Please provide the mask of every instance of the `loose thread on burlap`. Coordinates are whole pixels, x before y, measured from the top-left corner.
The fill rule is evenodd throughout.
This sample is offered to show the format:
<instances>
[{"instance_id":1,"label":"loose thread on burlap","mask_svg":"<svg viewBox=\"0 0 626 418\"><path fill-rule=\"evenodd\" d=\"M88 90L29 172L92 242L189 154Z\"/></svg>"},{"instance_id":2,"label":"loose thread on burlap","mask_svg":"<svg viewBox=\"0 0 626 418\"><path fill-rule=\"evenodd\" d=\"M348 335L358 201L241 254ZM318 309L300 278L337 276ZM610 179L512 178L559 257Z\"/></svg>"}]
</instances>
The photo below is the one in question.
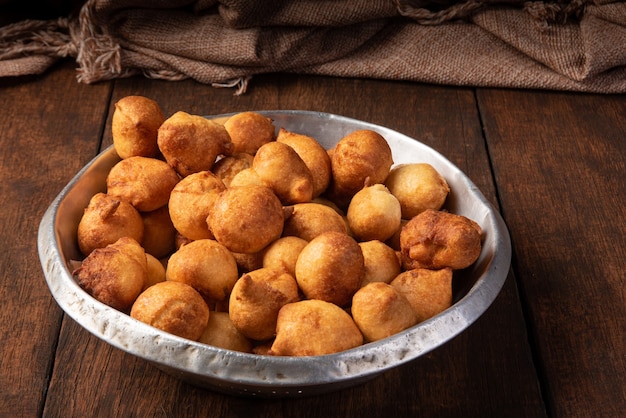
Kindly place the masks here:
<instances>
[{"instance_id":1,"label":"loose thread on burlap","mask_svg":"<svg viewBox=\"0 0 626 418\"><path fill-rule=\"evenodd\" d=\"M54 20L26 20L0 27L0 60L7 60L24 57L32 55L42 55L61 58L72 56L76 56L76 46L71 40L69 25L69 20L66 18L61 18Z\"/></svg>"}]
</instances>

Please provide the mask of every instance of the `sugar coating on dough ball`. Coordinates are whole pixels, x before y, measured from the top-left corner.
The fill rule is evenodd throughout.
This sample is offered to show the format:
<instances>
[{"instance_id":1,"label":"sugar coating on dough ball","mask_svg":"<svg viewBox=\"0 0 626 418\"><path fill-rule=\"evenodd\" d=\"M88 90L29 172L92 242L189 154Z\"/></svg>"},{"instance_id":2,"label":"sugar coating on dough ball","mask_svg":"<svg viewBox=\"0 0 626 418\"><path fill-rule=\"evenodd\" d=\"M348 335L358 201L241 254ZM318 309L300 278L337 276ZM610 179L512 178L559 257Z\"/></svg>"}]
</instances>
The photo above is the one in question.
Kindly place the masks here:
<instances>
[{"instance_id":1,"label":"sugar coating on dough ball","mask_svg":"<svg viewBox=\"0 0 626 418\"><path fill-rule=\"evenodd\" d=\"M209 317L208 323L198 341L205 344L225 349L248 353L252 352L252 342L246 337L238 331L232 322L227 312L223 312L211 311Z\"/></svg>"},{"instance_id":2,"label":"sugar coating on dough ball","mask_svg":"<svg viewBox=\"0 0 626 418\"><path fill-rule=\"evenodd\" d=\"M226 120L224 127L231 137L233 145L233 152L238 153L246 153L254 155L261 146L275 139L275 127L271 118L266 117L256 112L247 111L235 114Z\"/></svg>"},{"instance_id":3,"label":"sugar coating on dough ball","mask_svg":"<svg viewBox=\"0 0 626 418\"><path fill-rule=\"evenodd\" d=\"M242 275L235 285L229 300L229 315L236 328L244 335L251 339L261 341L270 339L275 336L278 312L286 304L299 301L298 287L294 277L284 271L267 268L262 268Z\"/></svg>"},{"instance_id":4,"label":"sugar coating on dough ball","mask_svg":"<svg viewBox=\"0 0 626 418\"><path fill-rule=\"evenodd\" d=\"M336 232L326 232L311 240L301 252L296 263L296 279L301 290L308 299L318 299L333 303L342 307L348 305L353 295L360 286L364 272L364 259L358 243L351 237L345 234Z\"/></svg>"},{"instance_id":5,"label":"sugar coating on dough ball","mask_svg":"<svg viewBox=\"0 0 626 418\"><path fill-rule=\"evenodd\" d=\"M122 237L130 237L141 243L144 235L144 225L140 213L129 203L103 193L96 193L90 200L79 222L77 233L78 246L83 255L89 255L94 249L104 247L115 242Z\"/></svg>"},{"instance_id":6,"label":"sugar coating on dough ball","mask_svg":"<svg viewBox=\"0 0 626 418\"><path fill-rule=\"evenodd\" d=\"M313 177L313 196L314 198L322 194L327 188L330 182L331 176L331 163L330 158L326 150L315 139L308 136L288 131L281 127L275 141L286 144L293 148L301 158L309 169Z\"/></svg>"},{"instance_id":7,"label":"sugar coating on dough ball","mask_svg":"<svg viewBox=\"0 0 626 418\"><path fill-rule=\"evenodd\" d=\"M443 206L450 191L449 185L445 179L432 165L425 163L412 163L399 165L391 169L385 183L393 195L399 200L402 210L402 217L408 220L427 209L439 210Z\"/></svg>"},{"instance_id":8,"label":"sugar coating on dough ball","mask_svg":"<svg viewBox=\"0 0 626 418\"><path fill-rule=\"evenodd\" d=\"M305 300L285 305L279 312L277 322L277 330L276 337L268 354L279 356L315 356L335 353L353 348L363 344L363 336L351 316L345 311L333 303L317 300Z\"/></svg>"},{"instance_id":9,"label":"sugar coating on dough ball","mask_svg":"<svg viewBox=\"0 0 626 418\"><path fill-rule=\"evenodd\" d=\"M123 237L114 243L94 250L87 256L80 267L73 272L78 284L97 300L120 311L127 311L132 305L144 287L147 280L148 269L146 256L142 247L133 238Z\"/></svg>"},{"instance_id":10,"label":"sugar coating on dough ball","mask_svg":"<svg viewBox=\"0 0 626 418\"><path fill-rule=\"evenodd\" d=\"M273 141L263 145L258 150L253 161L252 168L259 176L264 183L274 191L283 204L292 204L311 201L313 194L313 177L308 167L293 148L285 144Z\"/></svg>"},{"instance_id":11,"label":"sugar coating on dough ball","mask_svg":"<svg viewBox=\"0 0 626 418\"><path fill-rule=\"evenodd\" d=\"M208 323L210 313L207 305L200 294L190 286L179 282L165 281L152 286L141 293L133 305L130 313L131 317L161 330L180 337L195 341L200 338Z\"/></svg>"},{"instance_id":12,"label":"sugar coating on dough ball","mask_svg":"<svg viewBox=\"0 0 626 418\"><path fill-rule=\"evenodd\" d=\"M401 209L400 204L396 197L392 195L384 185L380 184L365 187L356 193L350 202L347 213L347 218L350 229L356 238L363 241L376 240L384 241L392 237L401 226Z\"/></svg>"},{"instance_id":13,"label":"sugar coating on dough ball","mask_svg":"<svg viewBox=\"0 0 626 418\"><path fill-rule=\"evenodd\" d=\"M400 332L416 324L418 319L416 313L407 299L393 287L386 283L378 282L373 282L359 289L353 297L351 308L352 317L367 341L376 341L390 336Z\"/></svg>"},{"instance_id":14,"label":"sugar coating on dough ball","mask_svg":"<svg viewBox=\"0 0 626 418\"><path fill-rule=\"evenodd\" d=\"M179 176L166 162L153 158L136 156L123 159L112 167L107 177L107 194L128 202L140 211L152 211L166 205L172 190L179 180Z\"/></svg>"},{"instance_id":15,"label":"sugar coating on dough ball","mask_svg":"<svg viewBox=\"0 0 626 418\"><path fill-rule=\"evenodd\" d=\"M451 268L444 268L439 270L421 269L415 269L406 271L397 276L390 284L395 289L406 298L417 315L418 323L435 316L451 306L452 302L452 280L453 276Z\"/></svg>"},{"instance_id":16,"label":"sugar coating on dough ball","mask_svg":"<svg viewBox=\"0 0 626 418\"><path fill-rule=\"evenodd\" d=\"M192 240L199 239L213 238L213 234L210 231L206 220L217 200L226 187L220 179L209 171L201 171L190 175L184 178L175 186L170 195L169 204L169 211L172 222L176 230L184 236Z\"/></svg>"},{"instance_id":17,"label":"sugar coating on dough ball","mask_svg":"<svg viewBox=\"0 0 626 418\"><path fill-rule=\"evenodd\" d=\"M221 244L214 240L208 239L192 241L178 249L169 259L166 271L167 280L181 282L189 285L195 289L208 301L222 301L227 299L239 276L236 262L232 254Z\"/></svg>"},{"instance_id":18,"label":"sugar coating on dough ball","mask_svg":"<svg viewBox=\"0 0 626 418\"><path fill-rule=\"evenodd\" d=\"M220 195L207 219L210 229L217 240L233 252L244 253L254 253L258 252L280 237L283 229L284 221L283 208L281 202L269 188L262 186L229 187Z\"/></svg>"},{"instance_id":19,"label":"sugar coating on dough ball","mask_svg":"<svg viewBox=\"0 0 626 418\"><path fill-rule=\"evenodd\" d=\"M310 202L296 204L292 206L285 220L283 235L288 236L295 236L308 241L323 233L333 231L348 234L346 223L341 215L331 207L320 203Z\"/></svg>"},{"instance_id":20,"label":"sugar coating on dough ball","mask_svg":"<svg viewBox=\"0 0 626 418\"><path fill-rule=\"evenodd\" d=\"M376 132L366 129L352 132L341 139L330 152L332 173L331 192L334 201L341 207L346 206L349 201L355 193L364 187L379 183L384 183L388 175L393 162L392 151L385 138Z\"/></svg>"},{"instance_id":21,"label":"sugar coating on dough ball","mask_svg":"<svg viewBox=\"0 0 626 418\"><path fill-rule=\"evenodd\" d=\"M112 137L115 150L122 159L134 156L155 157L158 155L159 151L157 143L157 135L158 129L165 120L163 113L157 102L146 97L140 96L126 96L115 103L115 108L112 118Z\"/></svg>"},{"instance_id":22,"label":"sugar coating on dough ball","mask_svg":"<svg viewBox=\"0 0 626 418\"><path fill-rule=\"evenodd\" d=\"M223 154L227 155L231 153L233 146L229 135L224 126L203 117L179 111L163 122L158 131L157 143L161 152L167 161L180 175L184 177L196 172L210 170L213 166L218 156Z\"/></svg>"},{"instance_id":23,"label":"sugar coating on dough ball","mask_svg":"<svg viewBox=\"0 0 626 418\"><path fill-rule=\"evenodd\" d=\"M379 282L390 283L397 275L401 273L401 264L399 254L393 249L381 241L375 240L359 242L364 259L364 274L361 287L373 282Z\"/></svg>"},{"instance_id":24,"label":"sugar coating on dough ball","mask_svg":"<svg viewBox=\"0 0 626 418\"><path fill-rule=\"evenodd\" d=\"M401 253L403 266L405 270L420 268L439 269L449 267L454 270L466 268L475 262L481 253L481 227L474 221L461 215L427 209L410 220L402 229L400 236Z\"/></svg>"}]
</instances>

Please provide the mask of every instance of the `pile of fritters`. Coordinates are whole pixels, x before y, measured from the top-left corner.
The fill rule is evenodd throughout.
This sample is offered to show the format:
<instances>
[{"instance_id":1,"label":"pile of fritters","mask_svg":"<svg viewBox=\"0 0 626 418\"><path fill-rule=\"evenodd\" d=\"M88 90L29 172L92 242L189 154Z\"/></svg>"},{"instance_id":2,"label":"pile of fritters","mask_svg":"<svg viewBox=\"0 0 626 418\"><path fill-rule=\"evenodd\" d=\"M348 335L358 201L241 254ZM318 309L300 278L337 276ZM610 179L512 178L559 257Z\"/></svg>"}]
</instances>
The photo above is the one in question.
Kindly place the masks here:
<instances>
[{"instance_id":1,"label":"pile of fritters","mask_svg":"<svg viewBox=\"0 0 626 418\"><path fill-rule=\"evenodd\" d=\"M175 335L232 350L279 356L304 356L334 353L394 335L451 307L454 271L471 267L481 253L481 228L475 221L443 210L450 189L447 182L433 166L418 162L394 166L392 150L380 133L367 129L355 131L338 140L333 149L325 150L314 138L282 128L258 112L240 112L220 123L180 111L166 119L157 103L143 96L128 96L117 102L112 120L113 144L121 159L108 173L106 192L94 195L85 210L77 230L77 245L85 257L73 276L91 296L145 323Z\"/></svg>"}]
</instances>

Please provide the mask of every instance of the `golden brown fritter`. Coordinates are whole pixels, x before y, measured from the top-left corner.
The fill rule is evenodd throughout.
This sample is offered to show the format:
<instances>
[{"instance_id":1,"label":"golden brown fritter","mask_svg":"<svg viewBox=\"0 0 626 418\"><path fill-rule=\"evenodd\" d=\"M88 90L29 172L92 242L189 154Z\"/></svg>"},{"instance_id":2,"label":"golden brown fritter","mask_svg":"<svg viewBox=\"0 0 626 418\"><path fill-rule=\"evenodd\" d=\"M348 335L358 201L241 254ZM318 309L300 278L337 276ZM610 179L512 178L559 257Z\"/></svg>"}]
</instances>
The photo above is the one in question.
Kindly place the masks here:
<instances>
[{"instance_id":1,"label":"golden brown fritter","mask_svg":"<svg viewBox=\"0 0 626 418\"><path fill-rule=\"evenodd\" d=\"M357 130L343 137L330 152L332 172L332 180L330 190L331 198L341 207L345 207L355 193L364 187L379 183L384 183L393 164L392 151L385 139L379 133L369 130Z\"/></svg>"},{"instance_id":2,"label":"golden brown fritter","mask_svg":"<svg viewBox=\"0 0 626 418\"><path fill-rule=\"evenodd\" d=\"M276 337L268 354L279 356L314 356L335 353L359 346L363 343L363 336L349 314L335 304L319 300L304 300L286 305L279 311L277 322L277 330Z\"/></svg>"},{"instance_id":3,"label":"golden brown fritter","mask_svg":"<svg viewBox=\"0 0 626 418\"><path fill-rule=\"evenodd\" d=\"M233 146L229 135L224 126L200 116L194 115L179 111L163 122L158 131L157 143L161 152L167 161L180 175L184 177L196 172L210 170L213 166L218 156L223 154L227 155L232 152Z\"/></svg>"},{"instance_id":4,"label":"golden brown fritter","mask_svg":"<svg viewBox=\"0 0 626 418\"><path fill-rule=\"evenodd\" d=\"M118 198L131 204L138 210L144 212L152 211L166 205L172 190L179 180L177 173L164 161L152 158L136 156L123 159L112 167L107 177L107 194Z\"/></svg>"},{"instance_id":5,"label":"golden brown fritter","mask_svg":"<svg viewBox=\"0 0 626 418\"><path fill-rule=\"evenodd\" d=\"M90 200L79 223L77 233L77 240L80 251L85 255L90 254L94 249L104 247L115 242L120 238L126 236L141 242L144 235L144 224L140 214L131 204L103 193L96 193Z\"/></svg>"},{"instance_id":6,"label":"golden brown fritter","mask_svg":"<svg viewBox=\"0 0 626 418\"><path fill-rule=\"evenodd\" d=\"M208 239L200 239L183 246L170 256L166 271L167 280L180 282L188 284L201 294L207 301L214 302L226 300L239 276L236 262L232 254L221 244L214 240Z\"/></svg>"},{"instance_id":7,"label":"golden brown fritter","mask_svg":"<svg viewBox=\"0 0 626 418\"><path fill-rule=\"evenodd\" d=\"M418 319L416 314L408 300L394 288L388 284L380 282L373 282L363 287L356 292L352 300L351 311L352 317L367 341L376 341L390 336L400 332L416 324Z\"/></svg>"},{"instance_id":8,"label":"golden brown fritter","mask_svg":"<svg viewBox=\"0 0 626 418\"><path fill-rule=\"evenodd\" d=\"M86 257L81 266L74 271L78 284L97 300L120 311L127 311L132 305L144 287L147 280L148 271L146 255L142 247L133 238L123 237L114 243L102 248L97 248Z\"/></svg>"},{"instance_id":9,"label":"golden brown fritter","mask_svg":"<svg viewBox=\"0 0 626 418\"><path fill-rule=\"evenodd\" d=\"M220 195L208 217L208 224L215 238L232 252L245 253L255 253L260 251L280 236L283 230L284 218L282 205L271 189L263 186L230 187Z\"/></svg>"},{"instance_id":10,"label":"golden brown fritter","mask_svg":"<svg viewBox=\"0 0 626 418\"><path fill-rule=\"evenodd\" d=\"M336 232L326 232L311 240L301 252L296 263L295 273L298 284L305 296L310 299L318 299L333 303L342 307L347 306L350 302L354 293L359 289L364 273L364 259L358 243L348 235Z\"/></svg>"},{"instance_id":11,"label":"golden brown fritter","mask_svg":"<svg viewBox=\"0 0 626 418\"><path fill-rule=\"evenodd\" d=\"M171 254L176 249L175 241L177 232L171 220L169 212L169 208L167 205L153 211L140 213L143 220L144 228L144 235L141 244L148 253L159 259Z\"/></svg>"},{"instance_id":12,"label":"golden brown fritter","mask_svg":"<svg viewBox=\"0 0 626 418\"><path fill-rule=\"evenodd\" d=\"M214 238L207 224L207 217L221 194L226 188L222 181L210 171L201 171L190 175L184 178L175 186L170 195L169 206L169 211L172 222L177 231L184 236L192 240L199 239Z\"/></svg>"},{"instance_id":13,"label":"golden brown fritter","mask_svg":"<svg viewBox=\"0 0 626 418\"><path fill-rule=\"evenodd\" d=\"M114 147L119 156L124 159L132 156L155 157L159 154L157 142L157 135L158 129L165 120L163 113L157 102L148 98L141 96L126 96L118 101L115 105L115 109L112 118L112 136Z\"/></svg>"},{"instance_id":14,"label":"golden brown fritter","mask_svg":"<svg viewBox=\"0 0 626 418\"><path fill-rule=\"evenodd\" d=\"M232 140L234 153L246 153L254 155L261 146L275 139L275 129L272 119L266 117L256 112L247 111L236 114L227 119L224 125Z\"/></svg>"},{"instance_id":15,"label":"golden brown fritter","mask_svg":"<svg viewBox=\"0 0 626 418\"><path fill-rule=\"evenodd\" d=\"M313 176L313 196L314 198L322 194L327 189L330 182L331 174L331 163L330 158L326 150L315 139L308 136L288 131L281 127L275 141L286 144L293 148L309 169Z\"/></svg>"},{"instance_id":16,"label":"golden brown fritter","mask_svg":"<svg viewBox=\"0 0 626 418\"><path fill-rule=\"evenodd\" d=\"M376 240L384 241L390 238L400 229L401 223L401 209L400 204L384 185L380 184L365 187L356 193L350 202L347 213L347 218L350 229L353 235L358 239L363 241Z\"/></svg>"},{"instance_id":17,"label":"golden brown fritter","mask_svg":"<svg viewBox=\"0 0 626 418\"><path fill-rule=\"evenodd\" d=\"M233 289L229 303L229 314L233 323L240 333L251 339L261 341L273 338L276 332L276 323L279 310L285 305L299 300L298 286L293 276L283 271L269 268L262 268L245 274L238 280Z\"/></svg>"},{"instance_id":18,"label":"golden brown fritter","mask_svg":"<svg viewBox=\"0 0 626 418\"><path fill-rule=\"evenodd\" d=\"M343 218L339 213L329 206L318 203L311 202L309 203L300 203L292 206L285 221L283 236L295 236L308 241L323 233L332 231L347 234L348 230L345 222Z\"/></svg>"},{"instance_id":19,"label":"golden brown fritter","mask_svg":"<svg viewBox=\"0 0 626 418\"><path fill-rule=\"evenodd\" d=\"M438 269L449 267L453 269L463 269L474 263L481 253L481 228L476 222L463 216L446 212L428 209L411 219L403 228L400 235L400 240L403 268L407 270L418 268Z\"/></svg>"},{"instance_id":20,"label":"golden brown fritter","mask_svg":"<svg viewBox=\"0 0 626 418\"><path fill-rule=\"evenodd\" d=\"M207 305L199 293L190 286L181 282L165 281L152 286L141 293L133 305L130 313L131 317L161 330L183 338L196 341L200 338L208 323L210 313Z\"/></svg>"},{"instance_id":21,"label":"golden brown fritter","mask_svg":"<svg viewBox=\"0 0 626 418\"><path fill-rule=\"evenodd\" d=\"M208 323L198 341L202 343L230 350L249 353L252 352L252 342L235 328L227 312L221 312L211 311L209 317Z\"/></svg>"},{"instance_id":22,"label":"golden brown fritter","mask_svg":"<svg viewBox=\"0 0 626 418\"><path fill-rule=\"evenodd\" d=\"M418 323L434 316L450 307L452 303L452 281L453 275L450 267L438 270L420 269L409 270L401 273L389 284L408 300L417 316Z\"/></svg>"},{"instance_id":23,"label":"golden brown fritter","mask_svg":"<svg viewBox=\"0 0 626 418\"><path fill-rule=\"evenodd\" d=\"M427 209L437 210L441 209L450 191L450 188L445 179L432 165L424 163L413 163L400 165L392 168L385 183L393 195L399 200L402 210L402 217L408 220Z\"/></svg>"},{"instance_id":24,"label":"golden brown fritter","mask_svg":"<svg viewBox=\"0 0 626 418\"><path fill-rule=\"evenodd\" d=\"M390 283L401 271L401 264L399 254L394 250L383 242L376 240L359 242L364 259L364 274L361 287L373 282L379 282Z\"/></svg>"},{"instance_id":25,"label":"golden brown fritter","mask_svg":"<svg viewBox=\"0 0 626 418\"><path fill-rule=\"evenodd\" d=\"M273 190L282 203L286 205L310 201L313 196L313 177L309 169L294 149L285 144L273 141L266 144L259 148L253 160L252 168L259 176L264 183Z\"/></svg>"}]
</instances>

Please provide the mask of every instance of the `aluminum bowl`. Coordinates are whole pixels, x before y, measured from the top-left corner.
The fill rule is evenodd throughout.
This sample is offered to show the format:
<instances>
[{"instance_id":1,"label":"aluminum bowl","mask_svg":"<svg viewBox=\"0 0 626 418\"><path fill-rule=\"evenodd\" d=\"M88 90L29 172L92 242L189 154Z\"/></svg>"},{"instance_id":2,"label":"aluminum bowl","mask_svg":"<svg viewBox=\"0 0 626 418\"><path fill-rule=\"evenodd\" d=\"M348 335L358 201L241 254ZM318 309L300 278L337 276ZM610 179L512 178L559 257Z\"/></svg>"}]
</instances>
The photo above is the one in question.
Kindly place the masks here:
<instances>
[{"instance_id":1,"label":"aluminum bowl","mask_svg":"<svg viewBox=\"0 0 626 418\"><path fill-rule=\"evenodd\" d=\"M38 250L46 281L58 305L74 320L92 334L121 350L149 361L164 371L190 383L228 394L268 397L294 397L325 393L365 382L390 369L403 365L442 345L466 329L489 307L500 291L509 271L511 256L511 246L508 231L501 217L473 183L453 164L433 149L411 138L390 129L361 121L331 114L305 111L260 111L273 119L276 126L314 137L328 150L341 138L356 129L371 129L380 133L390 145L395 163L424 162L431 164L445 177L452 190L444 207L452 212L469 217L480 224L485 235L480 258L468 269L455 273L453 306L436 316L389 338L335 354L304 357L274 357L236 352L194 342L166 333L138 321L98 301L85 292L72 277L70 261L82 259L76 241L77 226L91 195L104 190L107 172L120 159L111 146L85 166L65 187L46 211L39 227ZM217 115L208 118L224 121L229 115Z\"/></svg>"}]
</instances>

